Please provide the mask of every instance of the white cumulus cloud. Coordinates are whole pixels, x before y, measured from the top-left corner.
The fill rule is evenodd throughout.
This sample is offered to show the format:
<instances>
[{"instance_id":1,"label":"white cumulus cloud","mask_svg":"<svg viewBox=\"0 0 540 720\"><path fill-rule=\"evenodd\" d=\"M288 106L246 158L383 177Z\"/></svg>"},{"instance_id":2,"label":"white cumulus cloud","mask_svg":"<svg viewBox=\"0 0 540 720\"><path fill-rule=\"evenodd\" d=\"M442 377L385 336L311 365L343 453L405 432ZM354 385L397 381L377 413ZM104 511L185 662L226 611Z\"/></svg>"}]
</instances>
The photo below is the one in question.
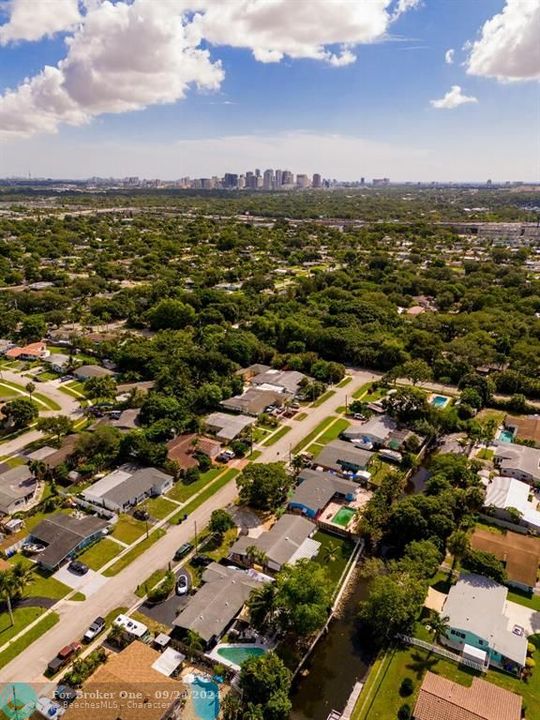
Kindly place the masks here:
<instances>
[{"instance_id":1,"label":"white cumulus cloud","mask_svg":"<svg viewBox=\"0 0 540 720\"><path fill-rule=\"evenodd\" d=\"M41 132L55 132L61 124L82 125L100 114L132 111L155 104L176 102L184 97L191 86L207 90L217 90L225 76L222 67L201 44L248 48L259 62L279 62L285 57L315 59L339 68L357 60L353 49L358 45L383 39L396 17L420 4L417 0L210 0L10 0L8 22L0 28L0 44L22 39L33 40L62 31L69 31L66 38L67 54L55 67L47 66L41 72L0 96L0 137L27 136Z\"/></svg>"},{"instance_id":2,"label":"white cumulus cloud","mask_svg":"<svg viewBox=\"0 0 540 720\"><path fill-rule=\"evenodd\" d=\"M480 38L473 43L467 63L467 70L469 74L496 78L501 81L519 81L540 79L540 2L536 0L507 0L501 13L497 14L485 23L481 31Z\"/></svg>"},{"instance_id":3,"label":"white cumulus cloud","mask_svg":"<svg viewBox=\"0 0 540 720\"><path fill-rule=\"evenodd\" d=\"M256 59L261 62L279 62L285 56L292 58L308 58L326 61L334 65L344 65L356 59L349 48L357 44L374 42L384 36L393 19L392 8L393 0L372 0L365 2L346 0L237 0L230 2L219 2L207 0L205 10L196 16L194 22L199 28L201 36L214 45L225 45L251 49ZM410 7L416 4L409 1L405 4Z\"/></svg>"},{"instance_id":4,"label":"white cumulus cloud","mask_svg":"<svg viewBox=\"0 0 540 720\"><path fill-rule=\"evenodd\" d=\"M16 41L36 41L46 36L51 36L59 32L73 28L81 19L78 0L11 0L7 4L7 9L9 16L9 21L0 26L0 45Z\"/></svg>"},{"instance_id":5,"label":"white cumulus cloud","mask_svg":"<svg viewBox=\"0 0 540 720\"><path fill-rule=\"evenodd\" d=\"M445 63L448 64L453 64L455 52L454 49L448 49L445 54Z\"/></svg>"},{"instance_id":6,"label":"white cumulus cloud","mask_svg":"<svg viewBox=\"0 0 540 720\"><path fill-rule=\"evenodd\" d=\"M198 41L190 37L189 27L182 23L181 4L164 0L134 0L133 4L120 3L114 4L106 0L89 8L83 25L67 40L68 55L54 67L46 66L41 73L0 97L0 134L26 136L39 132L55 132L61 123L81 125L100 113L115 113L135 110L152 104L173 102L184 97L191 83L206 89L217 89L224 76L220 63L211 61L209 51L197 48Z\"/></svg>"},{"instance_id":7,"label":"white cumulus cloud","mask_svg":"<svg viewBox=\"0 0 540 720\"><path fill-rule=\"evenodd\" d=\"M440 99L431 100L430 103L435 109L453 109L463 104L476 103L478 102L477 98L471 96L467 96L462 93L462 88L458 85L453 85L449 91Z\"/></svg>"}]
</instances>

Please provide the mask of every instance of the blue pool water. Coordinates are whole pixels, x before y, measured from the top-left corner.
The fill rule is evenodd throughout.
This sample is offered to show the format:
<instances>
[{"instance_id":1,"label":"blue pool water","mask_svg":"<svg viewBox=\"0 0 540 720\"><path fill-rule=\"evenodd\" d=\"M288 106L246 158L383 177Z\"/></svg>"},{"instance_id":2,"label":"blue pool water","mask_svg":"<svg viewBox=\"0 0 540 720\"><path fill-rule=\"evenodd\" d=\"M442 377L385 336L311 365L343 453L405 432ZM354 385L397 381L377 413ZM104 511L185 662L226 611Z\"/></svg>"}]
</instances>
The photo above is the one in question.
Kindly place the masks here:
<instances>
[{"instance_id":1,"label":"blue pool water","mask_svg":"<svg viewBox=\"0 0 540 720\"><path fill-rule=\"evenodd\" d=\"M217 684L210 680L206 680L200 677L196 677L190 687L193 706L196 716L202 720L216 720L219 714L219 688Z\"/></svg>"},{"instance_id":2,"label":"blue pool water","mask_svg":"<svg viewBox=\"0 0 540 720\"><path fill-rule=\"evenodd\" d=\"M499 434L498 438L501 442L512 443L514 438L514 434L511 430L503 429Z\"/></svg>"},{"instance_id":3,"label":"blue pool water","mask_svg":"<svg viewBox=\"0 0 540 720\"><path fill-rule=\"evenodd\" d=\"M435 407L440 408L438 407L443 407L447 404L448 400L448 398L444 396L436 395L431 400L431 404Z\"/></svg>"}]
</instances>

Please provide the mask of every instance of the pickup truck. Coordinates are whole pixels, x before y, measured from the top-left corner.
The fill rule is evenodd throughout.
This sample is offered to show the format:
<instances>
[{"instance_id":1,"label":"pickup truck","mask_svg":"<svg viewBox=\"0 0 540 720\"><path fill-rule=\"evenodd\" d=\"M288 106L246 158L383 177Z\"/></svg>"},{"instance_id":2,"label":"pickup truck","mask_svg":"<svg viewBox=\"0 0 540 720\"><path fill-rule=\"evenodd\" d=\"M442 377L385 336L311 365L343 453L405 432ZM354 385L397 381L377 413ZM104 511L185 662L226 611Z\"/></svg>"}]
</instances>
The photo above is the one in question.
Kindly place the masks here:
<instances>
[{"instance_id":1,"label":"pickup truck","mask_svg":"<svg viewBox=\"0 0 540 720\"><path fill-rule=\"evenodd\" d=\"M83 637L83 642L89 642L96 638L105 628L105 620L101 617L97 617L91 624L86 631Z\"/></svg>"},{"instance_id":2,"label":"pickup truck","mask_svg":"<svg viewBox=\"0 0 540 720\"><path fill-rule=\"evenodd\" d=\"M78 642L74 642L67 645L60 650L55 658L48 663L47 670L50 675L55 674L80 652L81 646Z\"/></svg>"}]
</instances>

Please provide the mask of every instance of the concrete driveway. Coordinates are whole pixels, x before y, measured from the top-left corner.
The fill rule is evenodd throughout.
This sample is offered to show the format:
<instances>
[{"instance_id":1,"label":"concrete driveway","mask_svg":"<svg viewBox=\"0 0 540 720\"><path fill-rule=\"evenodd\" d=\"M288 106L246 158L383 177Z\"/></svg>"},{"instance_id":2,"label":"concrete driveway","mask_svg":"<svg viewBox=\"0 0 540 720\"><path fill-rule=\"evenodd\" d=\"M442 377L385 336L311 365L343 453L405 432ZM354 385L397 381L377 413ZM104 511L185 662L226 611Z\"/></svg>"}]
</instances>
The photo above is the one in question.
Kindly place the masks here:
<instances>
[{"instance_id":1,"label":"concrete driveway","mask_svg":"<svg viewBox=\"0 0 540 720\"><path fill-rule=\"evenodd\" d=\"M179 596L174 593L166 600L157 604L153 604L143 603L139 610L152 619L168 627L172 627L174 621L179 612L186 607L190 600L190 594ZM187 571L182 568L176 572L176 579L183 575L188 578L189 587L191 588L191 579Z\"/></svg>"},{"instance_id":2,"label":"concrete driveway","mask_svg":"<svg viewBox=\"0 0 540 720\"><path fill-rule=\"evenodd\" d=\"M68 570L68 565L65 565L56 572L52 577L71 588L82 592L88 598L100 590L100 589L110 580L99 573L90 569L85 575L79 575Z\"/></svg>"},{"instance_id":3,"label":"concrete driveway","mask_svg":"<svg viewBox=\"0 0 540 720\"><path fill-rule=\"evenodd\" d=\"M510 630L515 625L523 627L527 636L538 633L540 632L540 612L536 611L512 601L507 601L505 615L509 618L508 626Z\"/></svg>"}]
</instances>

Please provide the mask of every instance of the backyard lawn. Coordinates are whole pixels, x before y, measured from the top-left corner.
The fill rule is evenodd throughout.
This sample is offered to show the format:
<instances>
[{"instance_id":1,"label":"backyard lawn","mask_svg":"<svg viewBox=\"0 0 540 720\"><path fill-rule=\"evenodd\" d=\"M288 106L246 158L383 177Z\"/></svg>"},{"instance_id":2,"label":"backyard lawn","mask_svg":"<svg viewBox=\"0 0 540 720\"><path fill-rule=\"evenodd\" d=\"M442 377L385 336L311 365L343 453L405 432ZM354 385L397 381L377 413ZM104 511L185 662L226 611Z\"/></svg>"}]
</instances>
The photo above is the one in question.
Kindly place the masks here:
<instances>
[{"instance_id":1,"label":"backyard lawn","mask_svg":"<svg viewBox=\"0 0 540 720\"><path fill-rule=\"evenodd\" d=\"M318 563L323 565L327 569L330 579L337 585L340 578L354 549L354 543L348 539L332 535L323 531L318 531L313 537L314 540L321 543L321 547L318 554L315 559Z\"/></svg>"},{"instance_id":2,"label":"backyard lawn","mask_svg":"<svg viewBox=\"0 0 540 720\"><path fill-rule=\"evenodd\" d=\"M164 518L176 509L177 505L164 497L157 497L155 498L150 498L143 503L143 507L148 511L151 517L160 520Z\"/></svg>"},{"instance_id":3,"label":"backyard lawn","mask_svg":"<svg viewBox=\"0 0 540 720\"><path fill-rule=\"evenodd\" d=\"M146 527L144 522L138 520L127 514L121 514L118 519L111 536L129 545L133 543L145 533Z\"/></svg>"},{"instance_id":4,"label":"backyard lawn","mask_svg":"<svg viewBox=\"0 0 540 720\"><path fill-rule=\"evenodd\" d=\"M361 695L352 720L395 720L399 708L406 703L413 709L423 677L428 670L466 686L470 686L473 677L478 674L473 670L444 659L423 649L412 647L405 647L392 650L376 664ZM528 718L540 718L540 636L536 635L533 639L537 648L534 658L537 664L532 676L527 683L497 670L490 670L483 678L503 688L517 693L523 696ZM405 676L411 678L414 684L414 693L405 699L398 691Z\"/></svg>"},{"instance_id":5,"label":"backyard lawn","mask_svg":"<svg viewBox=\"0 0 540 720\"><path fill-rule=\"evenodd\" d=\"M400 470L397 465L382 460L378 457L375 457L370 464L369 471L371 474L371 478L370 482L376 485L380 485L383 479L389 474Z\"/></svg>"},{"instance_id":6,"label":"backyard lawn","mask_svg":"<svg viewBox=\"0 0 540 720\"><path fill-rule=\"evenodd\" d=\"M179 480L167 494L167 496L174 500L181 502L185 502L193 495L204 488L207 484L217 477L219 473L224 471L225 467L219 466L221 467L214 467L206 472L201 474L198 480L187 484Z\"/></svg>"},{"instance_id":7,"label":"backyard lawn","mask_svg":"<svg viewBox=\"0 0 540 720\"><path fill-rule=\"evenodd\" d=\"M93 570L98 570L124 550L119 544L108 538L103 538L97 543L86 550L77 558Z\"/></svg>"}]
</instances>

